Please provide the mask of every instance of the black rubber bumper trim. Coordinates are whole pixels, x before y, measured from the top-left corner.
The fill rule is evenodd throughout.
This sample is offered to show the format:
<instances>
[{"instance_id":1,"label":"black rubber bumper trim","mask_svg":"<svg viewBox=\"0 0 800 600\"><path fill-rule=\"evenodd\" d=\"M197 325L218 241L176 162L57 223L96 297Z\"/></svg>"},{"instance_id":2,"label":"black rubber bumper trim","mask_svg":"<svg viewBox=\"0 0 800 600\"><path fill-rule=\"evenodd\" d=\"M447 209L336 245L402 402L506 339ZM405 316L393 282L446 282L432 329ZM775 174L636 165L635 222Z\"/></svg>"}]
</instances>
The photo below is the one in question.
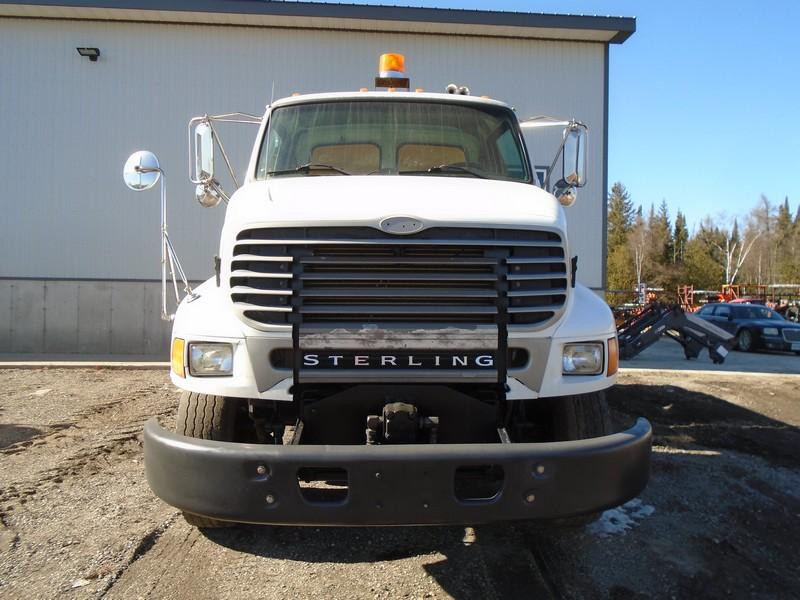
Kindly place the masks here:
<instances>
[{"instance_id":1,"label":"black rubber bumper trim","mask_svg":"<svg viewBox=\"0 0 800 600\"><path fill-rule=\"evenodd\" d=\"M144 449L147 480L155 494L169 504L189 512L222 520L267 524L334 525L471 524L496 521L561 517L601 510L624 503L642 492L649 478L652 429L647 420L639 418L633 428L604 437L564 442L544 443L347 446L280 446L219 442L187 437L164 430L153 418L144 425ZM297 470L307 467L338 468L347 470L349 488L346 501L331 504L317 504L304 500L297 479ZM491 500L462 502L455 497L454 476L459 466L498 465L504 470L503 489Z\"/></svg>"}]
</instances>

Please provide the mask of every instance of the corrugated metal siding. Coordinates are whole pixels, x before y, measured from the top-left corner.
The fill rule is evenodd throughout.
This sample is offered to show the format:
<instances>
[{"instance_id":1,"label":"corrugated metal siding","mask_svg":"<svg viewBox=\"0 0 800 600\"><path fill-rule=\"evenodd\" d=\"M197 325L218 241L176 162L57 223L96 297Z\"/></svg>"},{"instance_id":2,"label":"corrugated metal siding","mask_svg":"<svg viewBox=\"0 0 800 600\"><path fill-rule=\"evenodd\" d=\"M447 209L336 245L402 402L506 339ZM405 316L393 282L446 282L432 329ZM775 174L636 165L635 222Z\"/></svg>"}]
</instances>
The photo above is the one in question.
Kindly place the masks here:
<instances>
[{"instance_id":1,"label":"corrugated metal siding","mask_svg":"<svg viewBox=\"0 0 800 600\"><path fill-rule=\"evenodd\" d=\"M187 176L186 123L191 116L235 110L261 114L275 82L276 97L298 92L327 91L371 86L380 52L404 52L414 87L440 91L449 82L469 85L474 94L486 94L514 104L522 116L541 114L580 118L591 127L590 182L569 211L571 251L580 255L579 279L592 287L602 286L603 162L603 44L326 31L94 22L0 19L0 129L3 133L0 155L5 190L0 196L0 277L156 279L159 273L158 193L131 193L122 184L121 169L128 154L144 147L157 153L169 177L170 227L174 243L192 279L209 277L223 215L222 209L204 210L195 204ZM255 128L225 134L240 172L245 167ZM549 164L556 141L551 135L549 148L531 143L535 164ZM98 46L103 54L96 64L78 56L76 46Z\"/></svg>"}]
</instances>

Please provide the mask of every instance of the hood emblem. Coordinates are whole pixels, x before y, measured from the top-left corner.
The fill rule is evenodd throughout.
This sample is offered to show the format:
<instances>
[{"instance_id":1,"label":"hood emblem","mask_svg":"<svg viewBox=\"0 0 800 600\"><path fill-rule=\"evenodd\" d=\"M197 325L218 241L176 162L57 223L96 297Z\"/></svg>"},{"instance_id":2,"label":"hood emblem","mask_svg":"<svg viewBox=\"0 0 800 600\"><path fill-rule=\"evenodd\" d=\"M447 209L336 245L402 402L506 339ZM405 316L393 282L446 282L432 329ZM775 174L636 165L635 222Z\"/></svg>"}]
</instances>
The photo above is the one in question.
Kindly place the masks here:
<instances>
[{"instance_id":1,"label":"hood emblem","mask_svg":"<svg viewBox=\"0 0 800 600\"><path fill-rule=\"evenodd\" d=\"M398 235L404 235L416 233L422 230L424 226L421 220L411 217L397 216L383 219L380 223L381 230L388 233Z\"/></svg>"}]
</instances>

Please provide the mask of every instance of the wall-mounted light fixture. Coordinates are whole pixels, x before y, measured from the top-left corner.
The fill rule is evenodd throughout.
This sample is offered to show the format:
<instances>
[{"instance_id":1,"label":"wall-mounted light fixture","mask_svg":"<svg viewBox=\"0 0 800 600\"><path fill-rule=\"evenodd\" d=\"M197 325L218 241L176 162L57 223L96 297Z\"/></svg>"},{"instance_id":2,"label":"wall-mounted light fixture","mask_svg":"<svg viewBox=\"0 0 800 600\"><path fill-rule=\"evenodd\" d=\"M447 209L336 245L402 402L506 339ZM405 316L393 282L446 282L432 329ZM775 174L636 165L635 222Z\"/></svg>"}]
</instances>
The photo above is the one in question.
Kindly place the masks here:
<instances>
[{"instance_id":1,"label":"wall-mounted light fixture","mask_svg":"<svg viewBox=\"0 0 800 600\"><path fill-rule=\"evenodd\" d=\"M79 55L83 57L87 57L92 62L96 62L100 55L100 50L95 47L78 47L76 49Z\"/></svg>"}]
</instances>

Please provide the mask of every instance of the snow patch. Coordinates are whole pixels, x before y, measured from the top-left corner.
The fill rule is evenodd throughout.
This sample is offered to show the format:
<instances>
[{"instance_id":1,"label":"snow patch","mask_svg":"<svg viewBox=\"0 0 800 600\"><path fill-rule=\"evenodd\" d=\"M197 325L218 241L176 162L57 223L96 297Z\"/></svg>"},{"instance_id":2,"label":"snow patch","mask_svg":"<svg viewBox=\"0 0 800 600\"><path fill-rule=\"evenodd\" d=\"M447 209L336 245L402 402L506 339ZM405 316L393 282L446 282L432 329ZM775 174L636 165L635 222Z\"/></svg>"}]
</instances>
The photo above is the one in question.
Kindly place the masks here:
<instances>
[{"instance_id":1,"label":"snow patch","mask_svg":"<svg viewBox=\"0 0 800 600\"><path fill-rule=\"evenodd\" d=\"M619 507L605 511L599 519L587 527L590 533L605 537L624 534L631 529L638 525L641 520L650 516L655 512L655 508L651 505L645 504L639 499L634 499Z\"/></svg>"}]
</instances>

